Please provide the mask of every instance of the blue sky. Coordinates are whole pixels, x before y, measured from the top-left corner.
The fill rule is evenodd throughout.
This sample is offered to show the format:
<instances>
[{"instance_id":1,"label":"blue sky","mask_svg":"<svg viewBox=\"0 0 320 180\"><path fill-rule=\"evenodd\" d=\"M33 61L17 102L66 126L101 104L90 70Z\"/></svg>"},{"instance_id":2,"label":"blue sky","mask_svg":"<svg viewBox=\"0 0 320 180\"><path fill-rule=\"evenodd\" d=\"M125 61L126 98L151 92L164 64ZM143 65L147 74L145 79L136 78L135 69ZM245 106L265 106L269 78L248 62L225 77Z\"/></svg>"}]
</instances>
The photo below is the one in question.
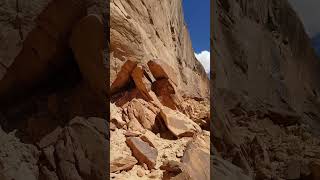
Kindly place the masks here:
<instances>
[{"instance_id":1,"label":"blue sky","mask_svg":"<svg viewBox=\"0 0 320 180\"><path fill-rule=\"evenodd\" d=\"M210 69L210 0L183 0L183 5L185 21L188 27L188 28L191 38L194 51L197 58L201 63L204 67L207 73Z\"/></svg>"}]
</instances>

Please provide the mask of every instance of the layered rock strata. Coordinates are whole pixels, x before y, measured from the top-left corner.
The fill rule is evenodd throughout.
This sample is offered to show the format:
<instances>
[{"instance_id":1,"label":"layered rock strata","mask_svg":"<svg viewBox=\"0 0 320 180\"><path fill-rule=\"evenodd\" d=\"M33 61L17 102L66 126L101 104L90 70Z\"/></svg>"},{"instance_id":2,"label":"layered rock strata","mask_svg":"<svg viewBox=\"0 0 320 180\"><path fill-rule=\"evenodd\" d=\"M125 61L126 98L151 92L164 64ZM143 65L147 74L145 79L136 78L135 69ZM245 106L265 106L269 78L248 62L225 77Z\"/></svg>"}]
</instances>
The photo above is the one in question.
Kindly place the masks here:
<instances>
[{"instance_id":1,"label":"layered rock strata","mask_svg":"<svg viewBox=\"0 0 320 180\"><path fill-rule=\"evenodd\" d=\"M318 105L320 61L317 57L301 22L287 0L274 1L264 0L251 1L247 0L215 0L212 4L212 37L211 41L213 57L212 86L213 98L211 106L213 110L212 127L212 150L214 167L219 171L212 174L212 178L219 179L227 178L232 179L317 179L316 172L312 165L316 163L320 157L319 144L320 117Z\"/></svg>"}]
</instances>

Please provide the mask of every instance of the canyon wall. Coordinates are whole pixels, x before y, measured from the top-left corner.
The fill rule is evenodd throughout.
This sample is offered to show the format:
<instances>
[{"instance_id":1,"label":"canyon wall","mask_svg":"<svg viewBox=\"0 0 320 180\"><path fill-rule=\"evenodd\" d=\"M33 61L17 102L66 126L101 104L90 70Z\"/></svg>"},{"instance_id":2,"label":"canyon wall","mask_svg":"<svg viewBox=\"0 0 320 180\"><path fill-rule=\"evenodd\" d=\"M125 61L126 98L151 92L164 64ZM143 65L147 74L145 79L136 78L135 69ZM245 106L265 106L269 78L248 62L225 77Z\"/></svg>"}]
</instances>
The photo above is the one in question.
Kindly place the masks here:
<instances>
[{"instance_id":1,"label":"canyon wall","mask_svg":"<svg viewBox=\"0 0 320 180\"><path fill-rule=\"evenodd\" d=\"M106 96L107 92L107 44L108 26L107 21L108 7L105 1L65 0L35 0L29 1L9 0L0 2L0 108L0 132L1 136L0 159L0 179L32 180L47 179L57 180L62 179L105 179L109 176L107 167L109 136L108 129Z\"/></svg>"},{"instance_id":2,"label":"canyon wall","mask_svg":"<svg viewBox=\"0 0 320 180\"><path fill-rule=\"evenodd\" d=\"M213 96L212 105L214 112L212 122L212 129L214 136L212 142L215 146L215 151L221 157L230 161L235 165L241 168L246 175L254 179L271 179L276 177L286 179L308 177L312 177L312 172L299 171L296 175L291 168L307 167L319 158L319 148L317 147L319 142L320 118L319 104L320 62L316 55L309 39L299 18L287 1L263 0L252 1L248 0L215 0L212 5L214 9L212 16L212 35L211 40L213 65L212 72L213 85L212 90ZM309 151L314 153L311 157L307 155Z\"/></svg>"},{"instance_id":3,"label":"canyon wall","mask_svg":"<svg viewBox=\"0 0 320 180\"><path fill-rule=\"evenodd\" d=\"M200 63L196 60L188 30L184 21L184 17L182 7L182 3L180 0L170 1L163 1L153 0L149 1L143 0L121 1L117 0L112 0L111 5L110 36L111 40L110 51L111 64L110 66L111 78L110 82L112 83L124 62L128 59L133 59L137 62L145 63L153 59L159 59L166 62L173 70L178 81L178 90L184 95L190 97L208 97L209 91L208 92L209 82L205 76L205 72Z\"/></svg>"},{"instance_id":4,"label":"canyon wall","mask_svg":"<svg viewBox=\"0 0 320 180\"><path fill-rule=\"evenodd\" d=\"M195 57L190 36L184 18L181 0L112 0L110 8L110 91L111 99L110 138L110 168L111 177L117 179L210 179L210 150L209 145L210 141L209 130L210 126L209 111L209 81L203 67Z\"/></svg>"}]
</instances>

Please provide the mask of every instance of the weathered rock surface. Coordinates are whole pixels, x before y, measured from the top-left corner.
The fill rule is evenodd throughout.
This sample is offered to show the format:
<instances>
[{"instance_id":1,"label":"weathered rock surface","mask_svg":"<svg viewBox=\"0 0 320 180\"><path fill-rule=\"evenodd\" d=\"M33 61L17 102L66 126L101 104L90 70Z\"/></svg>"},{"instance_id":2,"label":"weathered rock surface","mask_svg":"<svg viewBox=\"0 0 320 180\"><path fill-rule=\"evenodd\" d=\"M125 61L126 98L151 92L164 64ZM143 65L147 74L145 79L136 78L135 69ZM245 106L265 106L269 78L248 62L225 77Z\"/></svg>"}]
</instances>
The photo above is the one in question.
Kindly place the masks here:
<instances>
[{"instance_id":1,"label":"weathered rock surface","mask_svg":"<svg viewBox=\"0 0 320 180\"><path fill-rule=\"evenodd\" d=\"M39 168L37 164L40 154L40 153L35 146L22 143L12 134L7 134L0 128L0 142L1 146L0 151L0 159L1 169L0 178L6 180L12 179L21 180L25 179L36 180L39 178Z\"/></svg>"},{"instance_id":2,"label":"weathered rock surface","mask_svg":"<svg viewBox=\"0 0 320 180\"><path fill-rule=\"evenodd\" d=\"M0 38L1 42L0 49L0 112L1 116L0 125L4 130L1 134L0 153L2 153L0 160L0 179L24 179L37 180L46 179L50 180L67 179L83 180L90 179L106 179L108 175L107 166L105 162L108 158L107 147L109 136L107 122L104 118L107 106L106 102L107 84L106 70L107 60L104 52L108 52L105 35L109 34L104 28L108 26L105 19L108 9L104 1L88 0L90 1L78 0L65 1L61 0L40 0L22 1L8 0L0 3ZM17 132L7 134L12 131Z\"/></svg>"},{"instance_id":3,"label":"weathered rock surface","mask_svg":"<svg viewBox=\"0 0 320 180\"><path fill-rule=\"evenodd\" d=\"M121 157L112 161L111 163L110 161L110 170L111 174L113 172L124 170L128 170L132 169L133 166L139 162L135 158L131 156L128 156L124 158Z\"/></svg>"},{"instance_id":4,"label":"weathered rock surface","mask_svg":"<svg viewBox=\"0 0 320 180\"><path fill-rule=\"evenodd\" d=\"M209 135L197 135L187 146L181 161L184 165L185 169L183 170L193 179L205 180L210 179L210 144L209 146L210 139Z\"/></svg>"},{"instance_id":5,"label":"weathered rock surface","mask_svg":"<svg viewBox=\"0 0 320 180\"><path fill-rule=\"evenodd\" d=\"M177 111L172 110L169 108L163 107L160 112L160 114L169 130L176 136L178 137L187 136L192 136L198 132L202 131L201 130L200 126L198 125L190 119L185 115L184 114Z\"/></svg>"},{"instance_id":6,"label":"weathered rock surface","mask_svg":"<svg viewBox=\"0 0 320 180\"><path fill-rule=\"evenodd\" d=\"M178 84L177 80L177 76L173 69L169 65L165 63L165 61L159 59L155 59L155 60L150 61L147 63L149 68L151 72L155 78L155 79L159 80L164 79L169 79L176 85Z\"/></svg>"},{"instance_id":7,"label":"weathered rock surface","mask_svg":"<svg viewBox=\"0 0 320 180\"><path fill-rule=\"evenodd\" d=\"M111 133L111 161L128 156L134 156L139 162L130 169L111 173L112 179L164 179L168 178L177 179L190 177L187 171L175 172L170 170L170 165L165 170L159 167L166 162L180 162L184 154L188 142L202 131L201 126L208 130L209 118L208 80L202 66L195 58L190 39L183 17L181 0L175 1L166 0L162 1L128 0L129 1L111 0L110 40L110 71L111 97L112 107L111 112L120 112L121 115L111 117L118 117L116 121L111 119L113 126ZM209 163L209 153L193 152ZM181 169L190 164L190 168L197 165L187 160ZM196 180L200 174L192 174ZM124 122L119 126L117 122ZM205 176L206 180L210 176Z\"/></svg>"},{"instance_id":8,"label":"weathered rock surface","mask_svg":"<svg viewBox=\"0 0 320 180\"><path fill-rule=\"evenodd\" d=\"M309 163L319 158L319 148L314 147L319 143L320 113L318 106L320 62L312 47L308 36L305 32L303 25L287 0L274 1L264 0L251 1L247 0L215 0L212 4L212 31L211 44L213 48L213 70L211 75L212 85L212 105L214 109L212 117L211 129L213 133L212 144L216 158L213 162L218 164L219 179L229 178L234 180L240 174L245 179L307 179L311 177Z\"/></svg>"},{"instance_id":9,"label":"weathered rock surface","mask_svg":"<svg viewBox=\"0 0 320 180\"><path fill-rule=\"evenodd\" d=\"M220 158L215 156L212 156L211 159L211 168L212 170L211 179L219 179L238 180L252 180L252 178L248 177L240 168L236 166L231 163Z\"/></svg>"},{"instance_id":10,"label":"weathered rock surface","mask_svg":"<svg viewBox=\"0 0 320 180\"><path fill-rule=\"evenodd\" d=\"M143 164L144 162L148 167L149 169L153 169L154 168L156 164L156 160L158 155L158 151L148 143L137 137L131 137L126 140L126 141L128 145L131 149L133 154L138 160L139 162Z\"/></svg>"},{"instance_id":11,"label":"weathered rock surface","mask_svg":"<svg viewBox=\"0 0 320 180\"><path fill-rule=\"evenodd\" d=\"M195 97L208 97L208 80L205 71L199 62L195 59L190 38L186 27L184 23L181 1L143 1L145 0L131 1L111 0L110 6L111 10L110 28L110 38L111 42L110 47L111 58L110 65L110 84L117 78L123 64L128 60L132 60L138 63L147 63L155 65L155 68L150 68L151 71L157 72L155 78L161 78L164 76L170 76L170 78L176 85L183 95ZM157 66L162 61L168 68ZM149 60L160 59L151 62Z\"/></svg>"}]
</instances>

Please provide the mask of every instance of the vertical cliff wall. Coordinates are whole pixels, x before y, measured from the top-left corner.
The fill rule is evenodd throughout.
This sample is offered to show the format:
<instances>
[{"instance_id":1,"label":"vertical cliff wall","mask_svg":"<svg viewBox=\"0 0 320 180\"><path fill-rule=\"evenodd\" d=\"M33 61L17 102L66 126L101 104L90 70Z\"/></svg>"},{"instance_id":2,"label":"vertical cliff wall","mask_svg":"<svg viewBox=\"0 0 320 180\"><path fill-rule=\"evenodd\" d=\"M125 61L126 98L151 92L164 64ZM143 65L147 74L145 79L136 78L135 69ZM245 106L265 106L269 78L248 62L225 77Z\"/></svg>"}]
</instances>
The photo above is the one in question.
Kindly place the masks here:
<instances>
[{"instance_id":1,"label":"vertical cliff wall","mask_svg":"<svg viewBox=\"0 0 320 180\"><path fill-rule=\"evenodd\" d=\"M143 0L123 1L111 0L111 27L110 32L111 44L110 48L111 58L111 83L112 83L124 62L128 59L133 59L137 62L147 62L153 59L159 59L165 62L173 68L175 75L178 80L178 87L181 92L187 96L200 97L208 97L208 90L209 84L208 80L205 76L205 72L202 66L195 58L187 27L184 20L181 0L175 1L163 1L153 0L149 1Z\"/></svg>"},{"instance_id":2,"label":"vertical cliff wall","mask_svg":"<svg viewBox=\"0 0 320 180\"><path fill-rule=\"evenodd\" d=\"M320 119L319 104L320 62L313 49L304 28L297 15L286 0L275 1L271 0L259 0L255 1L245 0L215 0L213 5L215 9L213 14L212 41L214 67L213 72L213 101L212 105L215 111L213 129L215 136L213 143L222 157L228 159L232 159L233 164L242 168L247 175L255 179L267 179L271 177L292 178L293 174L290 169L293 166L304 166L312 161L312 158L307 158L303 154L307 151L297 148L297 146L308 146L316 152L315 144L305 140L279 141L280 145L276 148L274 144L279 137L286 138L302 138L304 133L308 133L313 140L318 141ZM310 174L302 172L295 176L299 178ZM284 159L278 156L279 151L284 151ZM306 161L297 160L296 153L301 158L306 158ZM259 164L257 155L261 157L264 164ZM296 149L293 154L288 153L290 148ZM260 147L261 152L256 152L255 147ZM302 134L294 134L295 128ZM296 160L298 165L290 164ZM284 163L279 166L273 166L278 163ZM316 154L313 158L320 158ZM235 154L231 155L232 150Z\"/></svg>"},{"instance_id":3,"label":"vertical cliff wall","mask_svg":"<svg viewBox=\"0 0 320 180\"><path fill-rule=\"evenodd\" d=\"M18 180L27 179L33 180L46 179L105 179L109 176L106 162L108 158L108 122L106 118L106 105L107 84L106 71L107 53L107 6L106 1L65 0L33 0L29 1L9 0L0 2L0 122L0 155L0 179L14 179Z\"/></svg>"},{"instance_id":4,"label":"vertical cliff wall","mask_svg":"<svg viewBox=\"0 0 320 180\"><path fill-rule=\"evenodd\" d=\"M111 96L110 141L110 174L115 179L160 179L179 178L200 179L209 179L210 174L209 169L210 162L209 155L210 150L209 146L210 140L209 131L209 81L203 67L195 57L188 31L187 26L185 25L181 0L111 0L110 39L110 92Z\"/></svg>"}]
</instances>

